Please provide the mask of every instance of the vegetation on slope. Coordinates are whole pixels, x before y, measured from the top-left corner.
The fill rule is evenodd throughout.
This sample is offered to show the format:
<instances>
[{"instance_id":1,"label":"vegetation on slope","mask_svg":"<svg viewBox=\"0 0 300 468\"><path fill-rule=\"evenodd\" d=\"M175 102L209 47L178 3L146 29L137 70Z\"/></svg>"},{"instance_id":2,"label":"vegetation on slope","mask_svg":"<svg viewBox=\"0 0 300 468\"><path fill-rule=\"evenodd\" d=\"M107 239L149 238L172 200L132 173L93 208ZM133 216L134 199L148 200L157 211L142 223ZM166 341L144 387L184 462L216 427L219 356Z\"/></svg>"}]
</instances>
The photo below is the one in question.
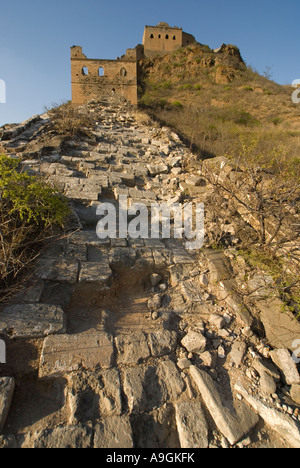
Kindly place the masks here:
<instances>
[{"instance_id":1,"label":"vegetation on slope","mask_svg":"<svg viewBox=\"0 0 300 468\"><path fill-rule=\"evenodd\" d=\"M140 104L155 118L176 129L200 158L229 155L238 157L244 144L251 145L255 142L255 151L257 155L263 154L264 161L273 164L274 159L278 160L278 154L285 163L299 164L300 144L300 107L291 102L292 88L279 85L255 72L252 68L246 66L237 48L233 46L224 46L217 52L199 44L180 49L172 54L152 59L145 59L140 62L141 73L140 90Z\"/></svg>"},{"instance_id":2,"label":"vegetation on slope","mask_svg":"<svg viewBox=\"0 0 300 468\"><path fill-rule=\"evenodd\" d=\"M291 97L293 91L292 87L278 85L270 79L269 72L262 76L246 65L236 47L223 45L218 52L200 44L194 44L162 57L140 61L141 77L139 85L140 105L153 118L177 131L195 154L195 159L187 162L187 169L200 172L214 189L211 199L206 199L206 211L213 228L207 245L223 248L228 237L227 227L233 223L236 210L246 218L255 220L252 238L246 231L239 240L240 251L244 252L247 262L255 263L256 267L272 275L282 297L295 313L300 314L300 294L299 253L296 247L299 234L293 225L299 217L300 183L300 106L293 104ZM210 165L202 162L214 157L226 157L230 165L225 171L215 174Z\"/></svg>"},{"instance_id":3,"label":"vegetation on slope","mask_svg":"<svg viewBox=\"0 0 300 468\"><path fill-rule=\"evenodd\" d=\"M69 208L67 202L55 189L48 186L43 181L20 170L20 160L1 155L0 160L0 301L6 298L11 293L11 289L18 283L19 279L29 268L32 262L36 257L43 241L50 235L51 229L55 226L62 226L69 213Z\"/></svg>"}]
</instances>

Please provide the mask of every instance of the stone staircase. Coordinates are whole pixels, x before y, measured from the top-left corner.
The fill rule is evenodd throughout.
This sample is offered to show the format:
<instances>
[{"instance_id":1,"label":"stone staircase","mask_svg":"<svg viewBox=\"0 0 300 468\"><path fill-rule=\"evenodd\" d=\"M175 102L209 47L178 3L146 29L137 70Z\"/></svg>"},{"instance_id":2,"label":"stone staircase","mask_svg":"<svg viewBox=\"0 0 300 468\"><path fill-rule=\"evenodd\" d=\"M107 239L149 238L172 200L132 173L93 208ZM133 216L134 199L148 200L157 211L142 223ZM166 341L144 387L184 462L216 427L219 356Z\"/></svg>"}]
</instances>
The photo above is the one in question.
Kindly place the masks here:
<instances>
[{"instance_id":1,"label":"stone staircase","mask_svg":"<svg viewBox=\"0 0 300 468\"><path fill-rule=\"evenodd\" d=\"M65 233L43 251L25 290L0 312L0 335L7 343L7 364L0 367L0 447L45 448L75 447L118 448L209 448L234 446L245 447L300 447L300 435L297 405L291 401L286 412L278 395L261 392L258 378L249 380L245 372L252 368L253 359L264 359L259 349L267 352L272 349L251 331L251 313L246 312L235 296L220 302L214 293L224 267L212 252L189 252L178 239L99 239L96 234L96 207L99 202L115 202L120 195L126 195L131 203L141 202L149 206L152 202L180 203L187 187L196 195L205 197L205 189L199 185L199 179L184 173L184 160L192 156L175 133L167 128L150 127L139 122L126 102L112 98L99 103L90 103L84 111L95 114L95 126L88 139L69 138L51 145L40 142L49 120L47 115L36 117L23 125L4 127L3 144L12 155L22 152L24 169L40 174L63 191L69 199L73 214ZM270 365L264 367L260 377L271 374ZM300 385L300 375L295 373L294 384ZM235 342L244 344L236 352Z\"/></svg>"}]
</instances>

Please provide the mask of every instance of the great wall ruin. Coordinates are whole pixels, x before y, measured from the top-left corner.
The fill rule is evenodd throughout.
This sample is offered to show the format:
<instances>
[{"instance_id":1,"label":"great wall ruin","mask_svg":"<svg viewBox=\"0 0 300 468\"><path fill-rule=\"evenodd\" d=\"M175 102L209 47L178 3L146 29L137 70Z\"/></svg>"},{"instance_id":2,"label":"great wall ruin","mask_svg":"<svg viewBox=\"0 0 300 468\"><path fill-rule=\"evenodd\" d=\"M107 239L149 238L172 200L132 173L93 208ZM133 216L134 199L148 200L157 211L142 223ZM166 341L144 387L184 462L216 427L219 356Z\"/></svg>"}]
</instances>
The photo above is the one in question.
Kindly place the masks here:
<instances>
[{"instance_id":1,"label":"great wall ruin","mask_svg":"<svg viewBox=\"0 0 300 468\"><path fill-rule=\"evenodd\" d=\"M274 448L300 448L300 374L292 357L294 341L300 336L300 326L290 314L282 314L282 303L271 291L270 279L260 272L250 269L234 247L222 251L205 248L190 252L179 239L99 239L96 234L97 217L96 208L100 202L116 203L122 194L132 203L164 202L169 206L183 203L186 190L204 203L214 188L198 173L188 172L185 164L193 155L173 130L143 120L135 110L137 58L141 48L130 50L118 61L88 60L79 47L72 47L72 78L73 102L81 113L92 116L94 122L86 136L68 137L48 131L52 113L36 116L20 125L7 125L2 128L2 144L8 155L22 155L23 170L39 175L59 188L69 200L73 212L64 233L42 251L26 287L9 303L0 307L0 337L6 344L7 363L0 365L0 448ZM145 29L144 53L158 52L157 40L172 41L169 51L194 38L162 22L158 27ZM211 171L222 171L224 178L235 171L224 157L209 162ZM236 291L243 283L253 306L248 306ZM245 230L248 224L237 214ZM84 67L89 67L89 75L83 75ZM104 69L104 77L99 76L99 67Z\"/></svg>"}]
</instances>

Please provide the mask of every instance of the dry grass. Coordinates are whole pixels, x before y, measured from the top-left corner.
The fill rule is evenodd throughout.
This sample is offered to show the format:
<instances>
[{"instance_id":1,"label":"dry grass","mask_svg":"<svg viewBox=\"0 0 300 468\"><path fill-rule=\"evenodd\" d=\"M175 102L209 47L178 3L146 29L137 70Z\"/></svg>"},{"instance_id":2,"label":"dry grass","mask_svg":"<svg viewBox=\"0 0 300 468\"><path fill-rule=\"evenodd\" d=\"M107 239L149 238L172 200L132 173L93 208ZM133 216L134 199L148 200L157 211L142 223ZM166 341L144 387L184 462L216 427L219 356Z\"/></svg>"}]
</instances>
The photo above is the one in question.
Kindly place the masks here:
<instances>
[{"instance_id":1,"label":"dry grass","mask_svg":"<svg viewBox=\"0 0 300 468\"><path fill-rule=\"evenodd\" d=\"M74 137L77 134L86 132L90 127L94 125L94 120L93 116L84 109L76 108L72 106L70 102L68 102L61 105L55 105L50 109L46 109L51 119L52 125L52 129L61 135Z\"/></svg>"},{"instance_id":2,"label":"dry grass","mask_svg":"<svg viewBox=\"0 0 300 468\"><path fill-rule=\"evenodd\" d=\"M284 160L296 160L300 154L300 106L292 103L292 87L279 85L252 70L226 56L220 56L200 46L193 46L164 57L149 60L142 64L143 71L140 86L141 93L140 100L141 106L155 119L176 129L193 151L202 159L209 157L229 155L238 157L243 144L256 142L256 150L272 162L275 156L281 154ZM218 68L225 65L233 71L234 79L226 84L216 84L216 75ZM222 62L211 66L209 60L213 58Z\"/></svg>"}]
</instances>

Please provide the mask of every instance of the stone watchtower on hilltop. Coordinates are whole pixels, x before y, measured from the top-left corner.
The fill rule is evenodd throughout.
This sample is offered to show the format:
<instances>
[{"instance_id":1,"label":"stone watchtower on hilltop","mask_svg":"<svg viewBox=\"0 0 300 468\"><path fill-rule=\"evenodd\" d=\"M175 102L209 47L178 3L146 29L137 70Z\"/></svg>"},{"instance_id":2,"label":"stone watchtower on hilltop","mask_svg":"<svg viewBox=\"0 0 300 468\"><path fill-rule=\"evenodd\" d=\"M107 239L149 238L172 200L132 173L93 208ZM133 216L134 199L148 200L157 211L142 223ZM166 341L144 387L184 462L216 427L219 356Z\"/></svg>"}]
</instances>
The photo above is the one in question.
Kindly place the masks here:
<instances>
[{"instance_id":1,"label":"stone watchtower on hilltop","mask_svg":"<svg viewBox=\"0 0 300 468\"><path fill-rule=\"evenodd\" d=\"M170 27L168 23L161 22L156 26L146 26L145 28L143 40L144 53L145 57L153 57L170 53L175 51L182 47L195 42L195 37L187 33L183 32L182 28L174 27L175 28Z\"/></svg>"},{"instance_id":2,"label":"stone watchtower on hilltop","mask_svg":"<svg viewBox=\"0 0 300 468\"><path fill-rule=\"evenodd\" d=\"M126 54L116 60L90 59L82 52L82 47L74 45L71 49L71 74L72 96L72 105L76 106L85 104L91 100L98 100L102 97L115 94L124 97L134 105L138 103L137 93L138 83L138 63L142 58L160 56L170 53L182 47L195 42L195 38L191 35L183 32L181 28L176 27L172 28L166 23L160 23L156 26L146 26L144 32L143 45L140 44L133 49L127 49Z\"/></svg>"}]
</instances>

